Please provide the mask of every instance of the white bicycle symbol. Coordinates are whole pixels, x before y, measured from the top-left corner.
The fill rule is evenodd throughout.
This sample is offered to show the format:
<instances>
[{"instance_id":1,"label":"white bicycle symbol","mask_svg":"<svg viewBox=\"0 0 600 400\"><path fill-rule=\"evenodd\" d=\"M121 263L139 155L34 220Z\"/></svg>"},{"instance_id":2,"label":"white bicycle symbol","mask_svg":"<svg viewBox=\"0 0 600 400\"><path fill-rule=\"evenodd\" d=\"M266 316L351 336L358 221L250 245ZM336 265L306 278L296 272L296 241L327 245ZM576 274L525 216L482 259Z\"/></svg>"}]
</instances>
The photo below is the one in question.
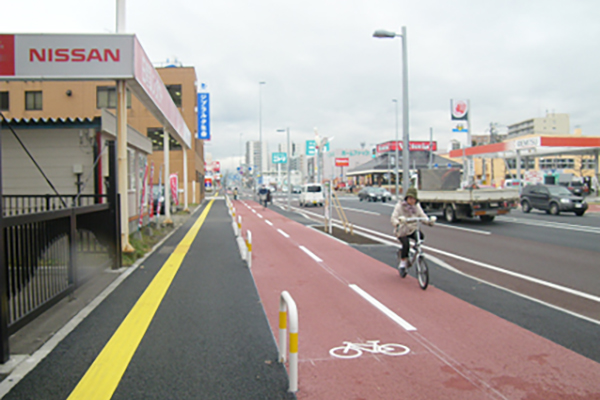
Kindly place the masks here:
<instances>
[{"instance_id":1,"label":"white bicycle symbol","mask_svg":"<svg viewBox=\"0 0 600 400\"><path fill-rule=\"evenodd\" d=\"M368 340L367 343L353 343L345 341L343 346L333 348L329 351L330 355L340 358L348 359L360 357L363 353L365 351L372 353L381 353L390 356L401 356L409 353L410 349L406 346L392 343L378 345L379 340Z\"/></svg>"}]
</instances>

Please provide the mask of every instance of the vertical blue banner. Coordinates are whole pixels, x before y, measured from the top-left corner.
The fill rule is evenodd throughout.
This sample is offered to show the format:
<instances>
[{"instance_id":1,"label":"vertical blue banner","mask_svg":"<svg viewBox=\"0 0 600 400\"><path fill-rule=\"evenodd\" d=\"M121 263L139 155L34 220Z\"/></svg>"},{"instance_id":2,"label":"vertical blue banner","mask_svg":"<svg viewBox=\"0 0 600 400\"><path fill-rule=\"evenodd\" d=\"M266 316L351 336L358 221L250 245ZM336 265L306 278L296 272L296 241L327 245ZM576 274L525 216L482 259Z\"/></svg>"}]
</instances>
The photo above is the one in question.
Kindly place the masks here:
<instances>
[{"instance_id":1,"label":"vertical blue banner","mask_svg":"<svg viewBox=\"0 0 600 400\"><path fill-rule=\"evenodd\" d=\"M209 93L198 93L198 134L197 138L203 140L211 140L210 129L210 108Z\"/></svg>"}]
</instances>

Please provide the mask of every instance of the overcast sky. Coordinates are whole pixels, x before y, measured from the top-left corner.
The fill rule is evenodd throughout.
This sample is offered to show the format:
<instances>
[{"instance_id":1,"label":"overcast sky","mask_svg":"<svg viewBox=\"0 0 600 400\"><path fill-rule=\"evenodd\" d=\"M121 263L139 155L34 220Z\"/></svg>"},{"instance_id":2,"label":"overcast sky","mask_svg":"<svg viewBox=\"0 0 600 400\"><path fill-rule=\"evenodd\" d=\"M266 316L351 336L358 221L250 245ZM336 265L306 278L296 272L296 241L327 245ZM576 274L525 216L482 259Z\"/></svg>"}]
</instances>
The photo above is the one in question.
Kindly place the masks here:
<instances>
[{"instance_id":1,"label":"overcast sky","mask_svg":"<svg viewBox=\"0 0 600 400\"><path fill-rule=\"evenodd\" d=\"M472 134L487 134L490 122L507 125L551 112L570 114L571 131L579 126L585 135L600 135L600 0L561 1L555 0L420 0L305 0L296 2L283 0L168 0L127 0L126 32L135 33L152 61L160 63L175 57L185 66L194 66L200 83L207 83L211 96L211 127L213 138L205 149L226 166L233 165L231 157L240 157L240 141L259 139L259 81L267 82L262 87L262 135L272 152L285 138L277 129L290 127L292 141L301 142L314 138L315 127L321 136L333 137L332 148L359 148L362 141L368 146L395 138L395 105L391 99L399 99L399 137L402 138L401 69L401 39L376 39L371 36L377 28L400 32L402 25L407 27L410 140L428 140L431 126L440 149L446 149L451 138L465 142L466 134L451 132L450 99L471 99ZM115 30L116 0L21 0L3 2L2 31L6 33L109 33Z\"/></svg>"}]
</instances>

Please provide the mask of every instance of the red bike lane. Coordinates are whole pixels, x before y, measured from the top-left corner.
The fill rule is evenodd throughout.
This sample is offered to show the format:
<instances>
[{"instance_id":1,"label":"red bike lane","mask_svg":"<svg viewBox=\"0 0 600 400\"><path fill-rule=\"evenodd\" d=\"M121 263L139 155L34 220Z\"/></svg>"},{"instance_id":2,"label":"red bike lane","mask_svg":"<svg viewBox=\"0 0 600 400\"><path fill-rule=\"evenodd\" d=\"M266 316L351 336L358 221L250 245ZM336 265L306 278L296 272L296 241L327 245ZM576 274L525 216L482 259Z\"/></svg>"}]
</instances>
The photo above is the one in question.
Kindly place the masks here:
<instances>
[{"instance_id":1,"label":"red bike lane","mask_svg":"<svg viewBox=\"0 0 600 400\"><path fill-rule=\"evenodd\" d=\"M277 338L279 318L279 295L286 289L297 303L299 318L299 399L433 399L587 399L600 398L600 364L590 360L452 296L432 286L422 291L414 278L400 279L396 271L345 244L250 201L235 201L236 212L242 216L243 231L252 231L253 251L252 273L273 333ZM365 351L358 358L344 359L330 355L330 350L347 342L365 344L369 340L402 345L411 349L406 355L390 355Z\"/></svg>"}]
</instances>

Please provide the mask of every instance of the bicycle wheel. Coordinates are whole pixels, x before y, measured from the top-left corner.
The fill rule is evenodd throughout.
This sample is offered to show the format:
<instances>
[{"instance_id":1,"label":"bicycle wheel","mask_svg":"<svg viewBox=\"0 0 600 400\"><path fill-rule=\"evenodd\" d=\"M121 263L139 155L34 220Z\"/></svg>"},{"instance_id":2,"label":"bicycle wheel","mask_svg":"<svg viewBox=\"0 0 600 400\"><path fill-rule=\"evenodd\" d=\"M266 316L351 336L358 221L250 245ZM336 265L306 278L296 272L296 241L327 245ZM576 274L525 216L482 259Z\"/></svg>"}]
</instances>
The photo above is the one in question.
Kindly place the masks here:
<instances>
[{"instance_id":1,"label":"bicycle wheel","mask_svg":"<svg viewBox=\"0 0 600 400\"><path fill-rule=\"evenodd\" d=\"M360 350L352 347L344 346L339 346L341 347L337 347L330 349L329 353L333 356L339 358L349 359L356 358L362 355L363 352Z\"/></svg>"},{"instance_id":2,"label":"bicycle wheel","mask_svg":"<svg viewBox=\"0 0 600 400\"><path fill-rule=\"evenodd\" d=\"M428 266L423 255L422 255L417 258L416 262L416 266L417 278L419 282L420 287L424 290L427 288L429 280Z\"/></svg>"},{"instance_id":3,"label":"bicycle wheel","mask_svg":"<svg viewBox=\"0 0 600 400\"><path fill-rule=\"evenodd\" d=\"M398 344L390 343L386 344L383 344L379 346L379 351L384 354L390 356L399 356L407 354L410 352L410 349L406 346Z\"/></svg>"}]
</instances>

